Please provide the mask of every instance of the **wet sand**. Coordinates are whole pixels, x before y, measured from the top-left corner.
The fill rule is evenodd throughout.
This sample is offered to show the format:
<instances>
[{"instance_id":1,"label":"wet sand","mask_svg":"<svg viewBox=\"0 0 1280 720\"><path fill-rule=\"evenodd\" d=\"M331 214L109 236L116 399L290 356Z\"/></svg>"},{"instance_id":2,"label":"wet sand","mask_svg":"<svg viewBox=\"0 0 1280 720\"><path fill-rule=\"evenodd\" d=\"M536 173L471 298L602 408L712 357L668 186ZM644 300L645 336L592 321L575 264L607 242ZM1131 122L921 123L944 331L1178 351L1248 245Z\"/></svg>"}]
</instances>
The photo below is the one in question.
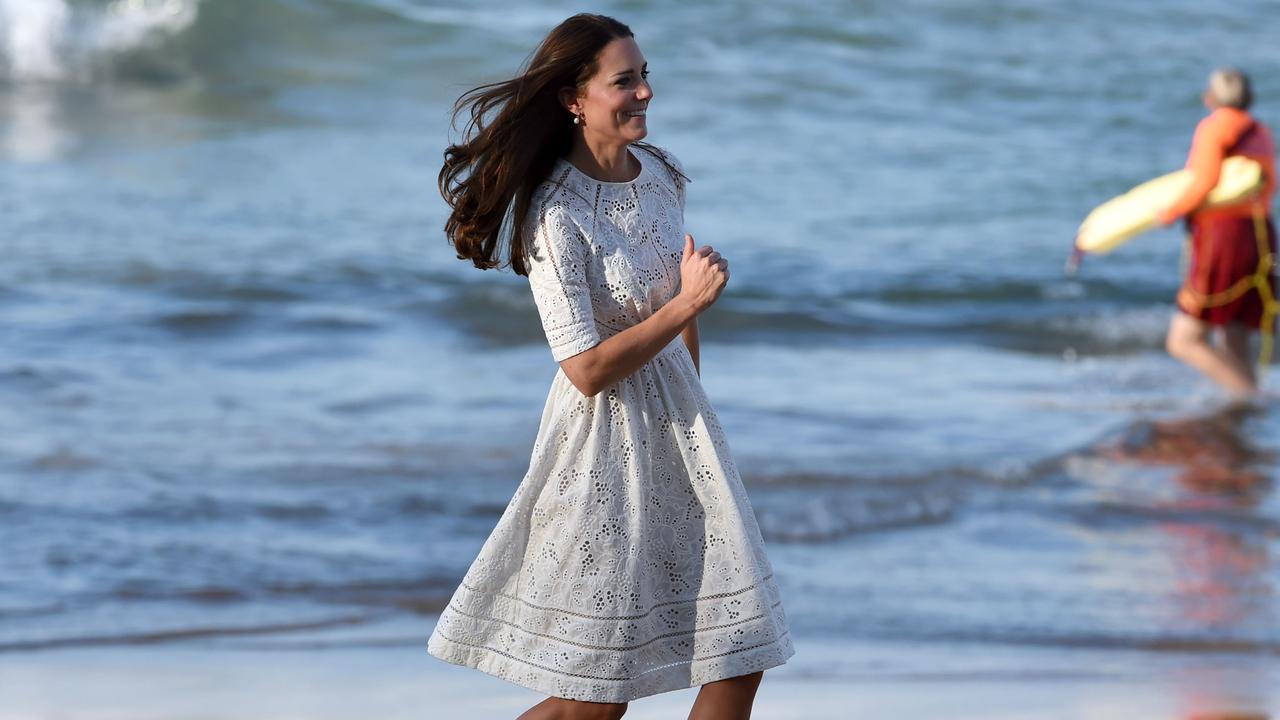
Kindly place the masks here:
<instances>
[{"instance_id":1,"label":"wet sand","mask_svg":"<svg viewBox=\"0 0 1280 720\"><path fill-rule=\"evenodd\" d=\"M513 718L542 696L470 669L448 665L427 655L424 645L432 620L423 619L419 628L413 623L364 629L356 635L335 633L153 645L67 649L0 655L0 720L328 720L474 718ZM794 661L767 674L753 716L759 720L794 720L819 718L994 719L1023 720L1173 718L1188 720L1263 718L1280 708L1280 665L1275 657L1246 654L1117 651L968 644L837 643L799 637ZM684 718L695 697L695 688L634 701L626 717L638 720Z\"/></svg>"}]
</instances>

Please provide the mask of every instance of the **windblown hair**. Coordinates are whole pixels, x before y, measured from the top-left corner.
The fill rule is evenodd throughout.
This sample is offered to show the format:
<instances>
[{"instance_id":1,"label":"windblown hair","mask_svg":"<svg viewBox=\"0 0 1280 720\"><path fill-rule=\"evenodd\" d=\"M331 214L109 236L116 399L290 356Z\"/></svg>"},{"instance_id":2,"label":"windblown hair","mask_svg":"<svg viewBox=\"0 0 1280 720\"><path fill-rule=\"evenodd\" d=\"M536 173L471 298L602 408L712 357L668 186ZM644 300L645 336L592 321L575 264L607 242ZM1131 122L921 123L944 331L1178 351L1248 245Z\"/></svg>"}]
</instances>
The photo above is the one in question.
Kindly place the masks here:
<instances>
[{"instance_id":1,"label":"windblown hair","mask_svg":"<svg viewBox=\"0 0 1280 720\"><path fill-rule=\"evenodd\" d=\"M611 17L579 13L562 22L543 39L523 72L513 79L479 86L461 95L452 110L455 129L460 116L467 116L461 143L448 146L438 179L439 191L452 209L444 230L459 259L469 260L480 270L510 265L516 274L527 275L524 221L535 189L549 176L557 158L568 155L573 143L572 115L559 103L558 92L565 87L580 88L597 73L599 53L614 39L634 37L629 27ZM662 160L676 177L681 177L659 150L636 143ZM505 262L500 256L504 241L510 250Z\"/></svg>"}]
</instances>

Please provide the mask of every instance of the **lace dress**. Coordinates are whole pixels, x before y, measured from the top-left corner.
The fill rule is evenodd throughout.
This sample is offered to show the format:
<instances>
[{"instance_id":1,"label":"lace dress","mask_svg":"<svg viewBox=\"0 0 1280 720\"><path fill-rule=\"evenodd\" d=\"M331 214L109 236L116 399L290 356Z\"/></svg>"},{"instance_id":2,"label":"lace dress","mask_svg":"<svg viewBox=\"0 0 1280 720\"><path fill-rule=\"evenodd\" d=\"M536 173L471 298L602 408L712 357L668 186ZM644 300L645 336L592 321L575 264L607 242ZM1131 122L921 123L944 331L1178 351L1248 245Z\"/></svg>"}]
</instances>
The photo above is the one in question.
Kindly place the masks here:
<instances>
[{"instance_id":1,"label":"lace dress","mask_svg":"<svg viewBox=\"0 0 1280 720\"><path fill-rule=\"evenodd\" d=\"M439 620L427 646L432 655L452 663L472 667L553 697L617 703L783 665L794 652L777 588L757 524L721 428L682 340L678 337L640 370L594 397L584 397L560 370L552 382L526 476ZM678 292L683 241L683 185L648 149L632 148L643 169L633 182L595 182L562 159L534 195L525 236L533 239L528 276L554 359L564 360L649 317Z\"/></svg>"}]
</instances>

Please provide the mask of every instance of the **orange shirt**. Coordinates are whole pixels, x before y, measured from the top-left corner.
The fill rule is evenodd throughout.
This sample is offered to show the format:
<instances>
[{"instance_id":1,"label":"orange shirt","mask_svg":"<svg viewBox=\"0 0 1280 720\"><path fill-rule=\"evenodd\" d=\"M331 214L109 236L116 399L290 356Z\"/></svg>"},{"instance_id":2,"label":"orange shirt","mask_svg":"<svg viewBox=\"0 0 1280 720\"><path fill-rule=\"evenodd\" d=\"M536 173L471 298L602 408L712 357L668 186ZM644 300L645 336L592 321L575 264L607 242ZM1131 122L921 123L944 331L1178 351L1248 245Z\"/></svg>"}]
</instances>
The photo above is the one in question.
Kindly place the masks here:
<instances>
[{"instance_id":1,"label":"orange shirt","mask_svg":"<svg viewBox=\"0 0 1280 720\"><path fill-rule=\"evenodd\" d=\"M1244 145L1236 147L1254 121L1247 111L1234 108L1224 107L1215 110L1197 125L1186 167L1193 172L1193 181L1178 200L1157 214L1157 221L1167 225L1182 216L1194 213L1219 181L1222 162L1229 152L1249 157L1263 165L1264 187L1260 194L1239 203L1197 213L1211 213L1215 216L1246 217L1251 215L1255 204L1260 202L1268 209L1276 190L1275 145L1270 131L1259 122L1256 130Z\"/></svg>"}]
</instances>

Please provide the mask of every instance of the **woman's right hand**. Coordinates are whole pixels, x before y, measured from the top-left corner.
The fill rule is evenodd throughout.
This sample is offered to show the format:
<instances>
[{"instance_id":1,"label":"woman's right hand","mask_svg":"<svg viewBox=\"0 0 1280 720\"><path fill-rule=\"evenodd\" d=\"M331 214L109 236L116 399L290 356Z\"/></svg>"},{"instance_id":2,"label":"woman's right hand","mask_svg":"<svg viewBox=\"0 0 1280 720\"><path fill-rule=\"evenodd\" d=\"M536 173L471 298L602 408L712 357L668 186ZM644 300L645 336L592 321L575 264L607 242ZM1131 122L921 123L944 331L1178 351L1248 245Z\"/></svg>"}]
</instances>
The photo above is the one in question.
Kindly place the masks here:
<instances>
[{"instance_id":1,"label":"woman's right hand","mask_svg":"<svg viewBox=\"0 0 1280 720\"><path fill-rule=\"evenodd\" d=\"M728 261L710 246L705 246L695 251L693 236L686 234L681 269L681 294L691 301L697 313L705 311L716 301L725 287L729 278Z\"/></svg>"}]
</instances>

